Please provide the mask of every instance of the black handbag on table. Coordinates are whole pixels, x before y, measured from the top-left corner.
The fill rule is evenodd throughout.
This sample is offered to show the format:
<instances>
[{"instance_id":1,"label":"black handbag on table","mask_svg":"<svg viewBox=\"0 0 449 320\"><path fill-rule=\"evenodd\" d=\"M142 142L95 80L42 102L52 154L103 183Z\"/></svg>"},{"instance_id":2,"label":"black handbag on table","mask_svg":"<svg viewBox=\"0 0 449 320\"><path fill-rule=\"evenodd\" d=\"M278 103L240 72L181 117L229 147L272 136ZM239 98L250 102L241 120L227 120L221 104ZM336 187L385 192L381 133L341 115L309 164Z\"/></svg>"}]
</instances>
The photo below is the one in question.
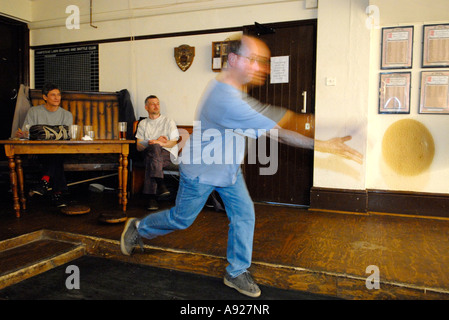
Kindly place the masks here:
<instances>
[{"instance_id":1,"label":"black handbag on table","mask_svg":"<svg viewBox=\"0 0 449 320\"><path fill-rule=\"evenodd\" d=\"M62 125L32 125L29 130L29 139L32 140L70 140L69 130L68 126Z\"/></svg>"}]
</instances>

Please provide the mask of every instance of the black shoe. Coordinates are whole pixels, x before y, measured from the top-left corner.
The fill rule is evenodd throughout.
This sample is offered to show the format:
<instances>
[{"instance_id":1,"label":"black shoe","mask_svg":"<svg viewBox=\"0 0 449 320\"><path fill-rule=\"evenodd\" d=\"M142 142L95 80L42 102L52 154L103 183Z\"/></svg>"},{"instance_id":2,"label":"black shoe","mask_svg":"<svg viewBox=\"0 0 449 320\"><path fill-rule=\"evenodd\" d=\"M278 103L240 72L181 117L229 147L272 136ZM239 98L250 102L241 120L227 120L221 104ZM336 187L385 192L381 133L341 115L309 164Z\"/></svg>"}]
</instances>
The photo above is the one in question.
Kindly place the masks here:
<instances>
[{"instance_id":1,"label":"black shoe","mask_svg":"<svg viewBox=\"0 0 449 320\"><path fill-rule=\"evenodd\" d=\"M165 184L162 184L158 185L158 187L157 192L158 196L166 196L170 195L170 191L166 188Z\"/></svg>"},{"instance_id":2,"label":"black shoe","mask_svg":"<svg viewBox=\"0 0 449 320\"><path fill-rule=\"evenodd\" d=\"M47 194L49 189L49 185L47 181L45 180L41 180L34 188L30 190L30 194L37 194L43 196Z\"/></svg>"},{"instance_id":3,"label":"black shoe","mask_svg":"<svg viewBox=\"0 0 449 320\"><path fill-rule=\"evenodd\" d=\"M147 210L158 210L159 208L157 201L155 199L151 199L150 198L149 203L147 207Z\"/></svg>"},{"instance_id":4,"label":"black shoe","mask_svg":"<svg viewBox=\"0 0 449 320\"><path fill-rule=\"evenodd\" d=\"M51 196L51 200L53 205L59 208L67 206L67 202L66 201L62 195L63 194L57 193L53 193Z\"/></svg>"}]
</instances>

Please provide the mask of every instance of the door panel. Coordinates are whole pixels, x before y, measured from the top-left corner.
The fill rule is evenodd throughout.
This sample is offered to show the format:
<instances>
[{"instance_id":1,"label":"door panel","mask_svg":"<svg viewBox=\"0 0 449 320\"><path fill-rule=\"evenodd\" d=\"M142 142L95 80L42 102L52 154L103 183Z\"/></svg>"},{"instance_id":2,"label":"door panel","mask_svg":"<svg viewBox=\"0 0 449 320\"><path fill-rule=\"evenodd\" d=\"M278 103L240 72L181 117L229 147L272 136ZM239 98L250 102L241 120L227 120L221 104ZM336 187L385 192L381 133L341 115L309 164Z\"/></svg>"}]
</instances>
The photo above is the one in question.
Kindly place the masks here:
<instances>
[{"instance_id":1,"label":"door panel","mask_svg":"<svg viewBox=\"0 0 449 320\"><path fill-rule=\"evenodd\" d=\"M29 84L28 67L29 48L28 41L28 26L24 23L20 22L0 16L0 112L2 116L0 118L0 138L4 139L9 137L11 133L11 129L15 108L17 92L21 83L25 84Z\"/></svg>"},{"instance_id":2,"label":"door panel","mask_svg":"<svg viewBox=\"0 0 449 320\"><path fill-rule=\"evenodd\" d=\"M290 123L290 128L313 138L314 132L315 69L316 51L316 20L303 21L274 24L262 28L255 26L245 27L245 33L257 36L265 41L270 48L273 57L278 56L289 56L289 83L281 84L270 84L269 76L264 86L249 89L249 93L260 101L287 108L296 112L298 117ZM243 167L248 188L254 201L259 202L270 202L308 206L310 202L310 190L312 186L313 170L313 151L290 147L279 143L278 148L279 159L277 172L273 175L259 175L261 164L250 164L246 161ZM267 142L267 150L269 150L269 142ZM306 129L306 122L310 128ZM302 110L306 105L306 111Z\"/></svg>"}]
</instances>

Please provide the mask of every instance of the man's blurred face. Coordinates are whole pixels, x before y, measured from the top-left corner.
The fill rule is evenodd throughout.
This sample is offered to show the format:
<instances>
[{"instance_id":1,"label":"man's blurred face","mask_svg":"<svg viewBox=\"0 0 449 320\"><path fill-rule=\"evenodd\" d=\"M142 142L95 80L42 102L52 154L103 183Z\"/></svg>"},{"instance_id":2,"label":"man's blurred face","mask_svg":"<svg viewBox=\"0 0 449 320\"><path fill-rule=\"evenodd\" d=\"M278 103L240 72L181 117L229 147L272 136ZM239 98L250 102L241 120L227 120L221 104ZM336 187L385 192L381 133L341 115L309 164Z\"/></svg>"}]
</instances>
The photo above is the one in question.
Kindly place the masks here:
<instances>
[{"instance_id":1,"label":"man's blurred face","mask_svg":"<svg viewBox=\"0 0 449 320\"><path fill-rule=\"evenodd\" d=\"M242 84L261 85L265 83L266 78L270 71L270 50L263 41L255 38L244 36L242 39L242 46L238 55L238 60L236 64L237 70L239 71Z\"/></svg>"}]
</instances>

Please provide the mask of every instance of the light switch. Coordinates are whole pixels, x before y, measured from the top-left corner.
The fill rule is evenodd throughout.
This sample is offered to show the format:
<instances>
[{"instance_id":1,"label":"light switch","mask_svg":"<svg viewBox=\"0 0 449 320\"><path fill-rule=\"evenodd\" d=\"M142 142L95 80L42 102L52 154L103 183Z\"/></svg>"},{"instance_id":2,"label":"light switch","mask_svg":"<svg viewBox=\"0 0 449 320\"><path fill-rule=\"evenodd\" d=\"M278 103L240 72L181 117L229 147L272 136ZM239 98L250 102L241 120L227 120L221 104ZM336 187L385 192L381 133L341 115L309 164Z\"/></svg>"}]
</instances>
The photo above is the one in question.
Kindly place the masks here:
<instances>
[{"instance_id":1,"label":"light switch","mask_svg":"<svg viewBox=\"0 0 449 320\"><path fill-rule=\"evenodd\" d=\"M326 86L336 86L336 78L334 77L326 77Z\"/></svg>"}]
</instances>

